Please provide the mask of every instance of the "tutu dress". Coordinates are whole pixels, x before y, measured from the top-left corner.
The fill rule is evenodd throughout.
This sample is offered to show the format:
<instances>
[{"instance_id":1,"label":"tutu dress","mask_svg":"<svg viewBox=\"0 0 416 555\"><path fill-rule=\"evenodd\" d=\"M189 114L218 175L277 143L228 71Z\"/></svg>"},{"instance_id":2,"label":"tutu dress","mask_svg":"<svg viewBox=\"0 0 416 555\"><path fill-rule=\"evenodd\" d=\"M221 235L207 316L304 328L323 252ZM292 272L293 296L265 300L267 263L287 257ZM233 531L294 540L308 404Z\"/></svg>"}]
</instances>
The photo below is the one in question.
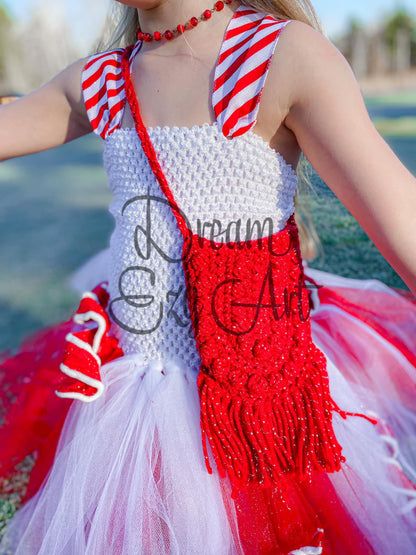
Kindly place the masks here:
<instances>
[{"instance_id":1,"label":"tutu dress","mask_svg":"<svg viewBox=\"0 0 416 555\"><path fill-rule=\"evenodd\" d=\"M416 413L416 304L414 298L374 280L354 280L311 269L301 261L293 212L297 181L294 169L253 130L267 73L281 30L289 23L240 5L228 25L217 61L212 100L217 121L200 126L143 128L128 73L142 43L92 56L85 65L82 83L87 111L94 131L104 139L104 162L114 199L109 209L116 221L109 248L90 261L74 277L75 286L86 292L73 319L31 336L16 355L5 357L0 365L4 421L0 429L0 469L3 476L30 452L38 453L24 504L7 525L0 553L37 554L213 554L394 554L409 555L416 552ZM273 279L279 293L296 278L304 283L297 307L310 309L307 319L277 318L277 306L292 307L292 295L274 298ZM267 242L272 236L274 248L289 245L272 267L250 245ZM218 305L213 302L212 284L220 274L231 277ZM255 222L271 224L257 227L258 237L242 243L238 254L236 229L241 234ZM128 101L136 120L135 129L120 126ZM183 230L193 230L195 239L187 265L183 264L184 245L190 242ZM201 264L206 254L201 245L210 246L209 263ZM218 327L207 325L215 308ZM243 275L249 275L248 287L239 289Z\"/></svg>"}]
</instances>

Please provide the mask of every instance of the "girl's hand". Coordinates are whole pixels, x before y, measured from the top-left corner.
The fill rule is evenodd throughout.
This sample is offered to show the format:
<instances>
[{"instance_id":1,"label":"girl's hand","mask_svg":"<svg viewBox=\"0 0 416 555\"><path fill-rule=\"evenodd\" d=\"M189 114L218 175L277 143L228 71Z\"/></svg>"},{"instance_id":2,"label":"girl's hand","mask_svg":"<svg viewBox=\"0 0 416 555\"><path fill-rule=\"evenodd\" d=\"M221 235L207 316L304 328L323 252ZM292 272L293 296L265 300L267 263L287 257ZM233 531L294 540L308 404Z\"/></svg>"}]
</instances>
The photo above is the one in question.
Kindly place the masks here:
<instances>
[{"instance_id":1,"label":"girl's hand","mask_svg":"<svg viewBox=\"0 0 416 555\"><path fill-rule=\"evenodd\" d=\"M52 148L77 138L92 131L86 112L82 96L81 79L82 71L86 61L79 60L67 68L42 87L26 96L5 105L0 106L0 161Z\"/></svg>"},{"instance_id":2,"label":"girl's hand","mask_svg":"<svg viewBox=\"0 0 416 555\"><path fill-rule=\"evenodd\" d=\"M286 81L283 86L288 108L285 125L293 131L302 150L316 171L360 224L386 259L402 277L414 294L416 294L416 180L402 164L374 127L367 112L360 90L350 67L338 50L319 33L307 25L296 21L289 24L284 30L279 41L279 52L280 76L284 75Z\"/></svg>"}]
</instances>

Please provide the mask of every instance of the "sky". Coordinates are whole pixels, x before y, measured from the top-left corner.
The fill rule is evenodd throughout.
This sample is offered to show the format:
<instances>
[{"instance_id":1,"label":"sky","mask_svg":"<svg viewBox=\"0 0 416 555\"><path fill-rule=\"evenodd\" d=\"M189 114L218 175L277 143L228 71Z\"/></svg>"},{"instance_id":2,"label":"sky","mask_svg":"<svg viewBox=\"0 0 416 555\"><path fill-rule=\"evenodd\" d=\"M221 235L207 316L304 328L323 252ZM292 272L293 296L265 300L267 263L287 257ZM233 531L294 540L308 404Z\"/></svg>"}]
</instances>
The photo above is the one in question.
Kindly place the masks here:
<instances>
[{"instance_id":1,"label":"sky","mask_svg":"<svg viewBox=\"0 0 416 555\"><path fill-rule=\"evenodd\" d=\"M103 20L112 0L0 0L0 4L6 5L12 14L19 19L24 19L31 10L40 3L46 3L54 10L66 11L73 24L73 35L81 47L93 41L100 31ZM376 23L385 13L403 6L416 16L416 0L311 0L323 24L325 32L332 38L336 38L343 30L351 18L355 18L365 23Z\"/></svg>"},{"instance_id":2,"label":"sky","mask_svg":"<svg viewBox=\"0 0 416 555\"><path fill-rule=\"evenodd\" d=\"M317 0L311 0L323 24L326 31L329 35L336 35L342 32L347 24L353 17L365 23L372 24L383 18L384 14L403 7L416 17L416 0Z\"/></svg>"}]
</instances>

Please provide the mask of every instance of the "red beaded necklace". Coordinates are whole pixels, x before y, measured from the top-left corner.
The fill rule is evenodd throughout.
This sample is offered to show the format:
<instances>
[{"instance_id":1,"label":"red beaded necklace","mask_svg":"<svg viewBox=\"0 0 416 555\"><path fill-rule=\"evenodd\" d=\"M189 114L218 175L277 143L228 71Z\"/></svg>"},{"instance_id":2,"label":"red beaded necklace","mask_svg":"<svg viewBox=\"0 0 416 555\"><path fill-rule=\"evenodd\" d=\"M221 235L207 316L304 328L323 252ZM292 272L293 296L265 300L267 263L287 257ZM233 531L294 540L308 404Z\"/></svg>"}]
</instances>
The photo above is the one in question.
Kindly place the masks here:
<instances>
[{"instance_id":1,"label":"red beaded necklace","mask_svg":"<svg viewBox=\"0 0 416 555\"><path fill-rule=\"evenodd\" d=\"M212 9L206 9L199 18L194 16L184 24L179 24L175 29L167 30L163 33L156 31L152 34L142 32L140 25L137 29L136 33L137 39L148 42L154 41L159 41L163 38L170 40L177 36L182 34L187 30L192 29L197 26L200 21L206 21L211 18L213 12L220 11L224 8L224 4L229 4L234 0L217 0Z\"/></svg>"}]
</instances>

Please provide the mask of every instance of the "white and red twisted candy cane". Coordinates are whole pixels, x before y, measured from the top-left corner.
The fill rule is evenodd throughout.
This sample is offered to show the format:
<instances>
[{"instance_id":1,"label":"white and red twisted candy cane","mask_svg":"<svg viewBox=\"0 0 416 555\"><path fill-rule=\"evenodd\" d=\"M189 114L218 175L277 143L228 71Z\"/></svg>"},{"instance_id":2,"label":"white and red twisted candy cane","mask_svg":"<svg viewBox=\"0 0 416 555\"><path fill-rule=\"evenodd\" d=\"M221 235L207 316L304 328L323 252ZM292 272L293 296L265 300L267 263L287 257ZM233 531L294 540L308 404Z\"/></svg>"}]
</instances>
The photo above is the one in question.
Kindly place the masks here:
<instances>
[{"instance_id":1,"label":"white and red twisted candy cane","mask_svg":"<svg viewBox=\"0 0 416 555\"><path fill-rule=\"evenodd\" d=\"M98 285L90 292L84 293L77 311L73 317L73 321L84 328L79 331L69 333L66 337L66 347L63 361L60 365L60 369L67 377L55 392L59 397L77 399L87 402L95 401L104 392L104 386L101 380L100 370L102 363L123 355L122 350L118 347L116 338L107 336L111 324L105 309L108 303L109 297L107 290L107 281Z\"/></svg>"}]
</instances>

